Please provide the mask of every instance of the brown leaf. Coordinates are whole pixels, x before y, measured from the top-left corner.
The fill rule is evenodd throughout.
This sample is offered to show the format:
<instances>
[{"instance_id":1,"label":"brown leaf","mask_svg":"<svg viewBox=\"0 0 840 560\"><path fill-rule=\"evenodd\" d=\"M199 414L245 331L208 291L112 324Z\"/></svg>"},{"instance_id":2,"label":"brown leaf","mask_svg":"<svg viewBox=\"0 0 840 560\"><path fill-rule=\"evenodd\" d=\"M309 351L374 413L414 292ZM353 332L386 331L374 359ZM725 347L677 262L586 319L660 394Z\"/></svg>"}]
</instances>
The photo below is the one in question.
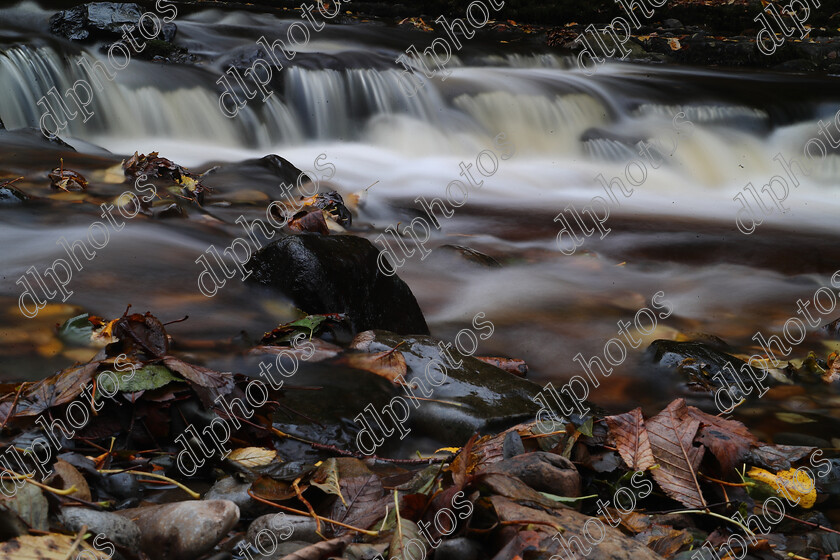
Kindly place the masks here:
<instances>
[{"instance_id":1,"label":"brown leaf","mask_svg":"<svg viewBox=\"0 0 840 560\"><path fill-rule=\"evenodd\" d=\"M593 530L591 526L592 518L567 507L562 507L546 511L516 503L505 497L491 495L488 499L499 520L508 526L502 532L507 534L508 545L495 556L494 560L508 560L514 558L576 558L588 558L602 560L616 560L630 558L634 560L661 560L660 556L641 544L625 536L607 523L600 525L604 530L594 529L598 534L598 545L586 538ZM583 551L574 546L571 556L566 545L573 538L584 545Z\"/></svg>"},{"instance_id":2,"label":"brown leaf","mask_svg":"<svg viewBox=\"0 0 840 560\"><path fill-rule=\"evenodd\" d=\"M75 486L76 490L69 495L87 501L91 501L91 494L89 486L86 480L74 466L64 460L58 459L53 466L54 472L45 482L51 486L64 490L70 489Z\"/></svg>"},{"instance_id":3,"label":"brown leaf","mask_svg":"<svg viewBox=\"0 0 840 560\"><path fill-rule=\"evenodd\" d=\"M22 536L0 544L0 560L65 560L69 558L89 558L99 560L106 560L111 557L93 548L84 541L74 544L75 537L52 533L44 536Z\"/></svg>"},{"instance_id":4,"label":"brown leaf","mask_svg":"<svg viewBox=\"0 0 840 560\"><path fill-rule=\"evenodd\" d=\"M373 354L363 353L347 353L340 357L337 362L353 368L367 371L383 377L393 383L399 378L407 374L407 365L404 357L402 353L396 350L389 350Z\"/></svg>"},{"instance_id":5,"label":"brown leaf","mask_svg":"<svg viewBox=\"0 0 840 560\"><path fill-rule=\"evenodd\" d=\"M329 235L329 228L325 220L322 210L319 209L310 211L304 210L295 214L288 223L288 227L294 231L319 233L325 235Z\"/></svg>"},{"instance_id":6,"label":"brown leaf","mask_svg":"<svg viewBox=\"0 0 840 560\"><path fill-rule=\"evenodd\" d=\"M339 482L342 495L346 501L346 505L340 500L336 499L328 516L330 519L364 529L381 518L385 504L389 503L390 497L384 495L383 487L378 476L372 473L362 461L354 458L343 457L336 458L339 474ZM335 527L335 535L341 535L348 530L342 527Z\"/></svg>"},{"instance_id":7,"label":"brown leaf","mask_svg":"<svg viewBox=\"0 0 840 560\"><path fill-rule=\"evenodd\" d=\"M100 364L99 360L82 365L69 368L38 382L26 390L15 407L13 416L35 416L50 408L68 403L80 395L85 385L91 381Z\"/></svg>"},{"instance_id":8,"label":"brown leaf","mask_svg":"<svg viewBox=\"0 0 840 560\"><path fill-rule=\"evenodd\" d=\"M684 399L675 399L665 410L646 422L649 439L652 450L659 467L651 470L653 477L667 495L687 506L695 508L706 507L706 503L696 477L696 472L705 451L704 446L694 447L693 442L701 422L689 414Z\"/></svg>"},{"instance_id":9,"label":"brown leaf","mask_svg":"<svg viewBox=\"0 0 840 560\"><path fill-rule=\"evenodd\" d=\"M528 367L524 360L518 359L499 357L491 357L473 356L477 359L519 377L525 377L528 371Z\"/></svg>"},{"instance_id":10,"label":"brown leaf","mask_svg":"<svg viewBox=\"0 0 840 560\"><path fill-rule=\"evenodd\" d=\"M210 408L219 396L228 395L235 387L233 374L228 372L220 372L185 362L171 356L166 356L163 361L165 365L185 378L198 395L205 407Z\"/></svg>"},{"instance_id":11,"label":"brown leaf","mask_svg":"<svg viewBox=\"0 0 840 560\"><path fill-rule=\"evenodd\" d=\"M758 445L759 441L748 429L745 425L740 422L710 415L694 407L687 407L689 415L702 423L697 440L705 445L713 453L720 463L722 468L725 473L729 472L745 459L751 448Z\"/></svg>"},{"instance_id":12,"label":"brown leaf","mask_svg":"<svg viewBox=\"0 0 840 560\"><path fill-rule=\"evenodd\" d=\"M615 443L619 453L629 468L638 471L644 471L656 464L650 444L641 409L637 408L622 415L609 416L605 418L610 431L610 436Z\"/></svg>"},{"instance_id":13,"label":"brown leaf","mask_svg":"<svg viewBox=\"0 0 840 560\"><path fill-rule=\"evenodd\" d=\"M155 317L148 312L143 315L137 313L120 317L113 326L112 335L131 346L135 346L153 356L160 358L169 352L168 339L164 325Z\"/></svg>"},{"instance_id":14,"label":"brown leaf","mask_svg":"<svg viewBox=\"0 0 840 560\"><path fill-rule=\"evenodd\" d=\"M678 530L668 526L655 524L643 532L635 536L635 540L639 541L662 556L669 558L676 554L684 545L691 543L693 539L690 533L685 530Z\"/></svg>"}]
</instances>

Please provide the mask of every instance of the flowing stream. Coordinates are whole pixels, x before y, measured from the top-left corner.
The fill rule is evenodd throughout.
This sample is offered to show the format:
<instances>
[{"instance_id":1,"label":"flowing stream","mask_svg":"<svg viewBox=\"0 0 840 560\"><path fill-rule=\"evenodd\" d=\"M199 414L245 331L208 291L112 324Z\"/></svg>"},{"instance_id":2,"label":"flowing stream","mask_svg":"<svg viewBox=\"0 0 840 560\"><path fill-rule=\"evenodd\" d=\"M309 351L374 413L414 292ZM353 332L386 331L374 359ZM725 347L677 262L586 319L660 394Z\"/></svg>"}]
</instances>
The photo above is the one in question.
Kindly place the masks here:
<instances>
[{"instance_id":1,"label":"flowing stream","mask_svg":"<svg viewBox=\"0 0 840 560\"><path fill-rule=\"evenodd\" d=\"M524 358L535 382L562 381L583 373L573 356L603 356L605 343L661 290L674 310L589 398L615 408L659 405L673 397L673 383L655 374L642 354L649 341L683 332L711 333L746 351L755 332L777 333L796 312L796 299L810 297L840 265L837 187L840 159L832 147L789 192L784 213L774 209L751 236L739 232L734 221L740 205L732 199L750 182L758 189L776 175L786 176L775 154L805 162L803 147L840 108L840 83L837 78L610 63L589 77L575 68L573 59L527 45L513 48L497 43L471 42L446 66L451 75L428 78L412 97L400 85L401 67L392 61L412 43L425 48L431 37L380 23L326 26L284 70L267 102L255 97L232 119L220 113L218 80L234 60L254 54L258 37L281 37L291 22L268 15L208 10L178 15L176 42L207 62L169 65L135 59L94 94L89 121L75 118L60 136L80 153L64 155L66 165L103 182L101 171L131 154L154 151L194 171L275 153L317 176L312 164L321 153L336 171L326 182L344 195L369 188L352 230L373 240L389 225L411 221L415 197L446 197L448 183L461 178L460 162L475 163L501 133L516 149L433 233L429 258L410 257L398 273L412 288L435 336L449 340L480 311L497 327L476 353ZM293 316L275 297L234 278L212 299L198 293L196 258L212 243L222 248L244 232L232 222L243 209L209 208L186 219L133 219L72 278L70 304L108 319L122 314L127 304L169 321L189 314L190 320L169 326L171 335L210 340L230 339L243 330L256 335ZM47 22L52 12L29 2L0 10L0 118L9 132L0 136L0 179L23 175L35 185L28 193L51 195L46 174L59 164L60 148L21 130L37 126L43 110L37 103L53 86L62 93L87 75L77 60L106 61L102 52L51 36ZM53 327L60 308L28 321L17 311L18 280L31 265L41 271L65 253L56 241L82 239L100 211L93 204L65 204L0 208L2 275L0 282L0 379L41 377L75 360L64 348L30 343ZM572 256L559 252L555 217L571 204L579 211L595 196L607 196L597 177L626 179L630 162L641 161L638 141L656 146L644 180L609 205L608 236L590 235ZM229 176L223 195L278 188L246 174ZM467 246L495 258L502 268L475 265L444 245ZM811 335L791 356L828 353L817 335ZM106 191L113 196L131 187L128 182Z\"/></svg>"}]
</instances>

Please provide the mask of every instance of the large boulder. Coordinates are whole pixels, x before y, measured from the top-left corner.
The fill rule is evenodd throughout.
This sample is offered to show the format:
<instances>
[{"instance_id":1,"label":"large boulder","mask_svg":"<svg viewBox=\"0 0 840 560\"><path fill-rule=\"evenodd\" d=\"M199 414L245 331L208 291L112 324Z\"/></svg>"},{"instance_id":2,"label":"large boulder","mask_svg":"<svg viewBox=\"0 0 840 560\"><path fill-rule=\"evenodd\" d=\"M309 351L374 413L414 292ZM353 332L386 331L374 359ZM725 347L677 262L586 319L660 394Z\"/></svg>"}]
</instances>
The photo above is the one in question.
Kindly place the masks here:
<instances>
[{"instance_id":1,"label":"large boulder","mask_svg":"<svg viewBox=\"0 0 840 560\"><path fill-rule=\"evenodd\" d=\"M144 11L139 5L131 3L92 2L58 12L50 18L50 28L51 32L71 40L87 41L102 40L113 41L121 39L124 32L122 26L136 27ZM174 23L163 23L157 15L163 29L157 39L170 42L174 37L177 29ZM143 41L139 34L135 34L139 41Z\"/></svg>"},{"instance_id":2,"label":"large boulder","mask_svg":"<svg viewBox=\"0 0 840 560\"><path fill-rule=\"evenodd\" d=\"M278 290L290 297L298 307L308 313L346 313L353 330L383 329L405 334L428 334L428 328L415 298L408 286L397 275L385 276L377 266L378 251L367 239L348 235L324 236L317 234L303 234L282 238L261 249L246 265L255 281Z\"/></svg>"}]
</instances>

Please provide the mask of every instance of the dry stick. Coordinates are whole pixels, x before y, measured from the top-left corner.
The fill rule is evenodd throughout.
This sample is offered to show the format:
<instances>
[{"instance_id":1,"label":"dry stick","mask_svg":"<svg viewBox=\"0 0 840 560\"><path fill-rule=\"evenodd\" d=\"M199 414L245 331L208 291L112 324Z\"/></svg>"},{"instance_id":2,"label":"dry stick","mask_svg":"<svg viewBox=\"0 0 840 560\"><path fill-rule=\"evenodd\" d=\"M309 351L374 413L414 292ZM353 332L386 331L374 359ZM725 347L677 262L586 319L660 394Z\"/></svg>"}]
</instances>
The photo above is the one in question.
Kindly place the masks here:
<instances>
[{"instance_id":1,"label":"dry stick","mask_svg":"<svg viewBox=\"0 0 840 560\"><path fill-rule=\"evenodd\" d=\"M738 487L745 487L752 486L752 484L746 483L735 483L719 480L708 476L698 472L697 474L703 477L708 480L725 486Z\"/></svg>"},{"instance_id":2,"label":"dry stick","mask_svg":"<svg viewBox=\"0 0 840 560\"><path fill-rule=\"evenodd\" d=\"M70 560L70 559L82 540L84 535L87 531L87 525L82 525L80 530L63 560Z\"/></svg>"},{"instance_id":3,"label":"dry stick","mask_svg":"<svg viewBox=\"0 0 840 560\"><path fill-rule=\"evenodd\" d=\"M281 505L276 503L259 497L253 494L252 490L249 489L247 492L254 500L269 505L300 515L309 517L312 515L307 512L286 506ZM370 536L378 536L379 532L362 529L314 514L315 519L346 528Z\"/></svg>"},{"instance_id":4,"label":"dry stick","mask_svg":"<svg viewBox=\"0 0 840 560\"><path fill-rule=\"evenodd\" d=\"M201 495L191 490L180 482L165 476L153 473L144 472L142 471L118 469L100 469L96 471L102 474L126 473L141 476L146 476L163 480L175 485L183 490L194 499L200 499Z\"/></svg>"},{"instance_id":5,"label":"dry stick","mask_svg":"<svg viewBox=\"0 0 840 560\"><path fill-rule=\"evenodd\" d=\"M13 414L15 410L19 397L23 389L27 382L23 382L16 393L10 409L7 415L0 426L0 430L5 429L6 424L9 419Z\"/></svg>"},{"instance_id":6,"label":"dry stick","mask_svg":"<svg viewBox=\"0 0 840 560\"><path fill-rule=\"evenodd\" d=\"M835 530L821 525L810 522L793 517L785 513L781 512L768 508L768 510L774 513L781 514L788 519L794 521L816 528L821 529L825 531L837 534L840 534L840 531Z\"/></svg>"}]
</instances>

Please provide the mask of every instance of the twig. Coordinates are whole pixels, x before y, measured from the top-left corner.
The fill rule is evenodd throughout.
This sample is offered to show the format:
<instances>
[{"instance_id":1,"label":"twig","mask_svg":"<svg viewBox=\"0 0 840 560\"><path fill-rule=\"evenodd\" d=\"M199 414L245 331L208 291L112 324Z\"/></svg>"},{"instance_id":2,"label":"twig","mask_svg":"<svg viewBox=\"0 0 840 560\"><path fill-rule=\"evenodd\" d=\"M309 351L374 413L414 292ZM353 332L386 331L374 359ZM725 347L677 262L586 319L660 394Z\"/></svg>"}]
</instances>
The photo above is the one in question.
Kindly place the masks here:
<instances>
[{"instance_id":1,"label":"twig","mask_svg":"<svg viewBox=\"0 0 840 560\"><path fill-rule=\"evenodd\" d=\"M60 496L67 496L79 490L74 484L69 489L59 489L34 481L32 477L34 473L26 475L19 474L7 468L0 467L4 471L12 474L14 478L21 479L42 489Z\"/></svg>"},{"instance_id":2,"label":"twig","mask_svg":"<svg viewBox=\"0 0 840 560\"><path fill-rule=\"evenodd\" d=\"M793 517L785 513L780 512L773 509L768 508L768 511L779 514L780 513L785 517L790 520L794 521L816 528L821 529L825 531L837 534L840 534L840 531L835 530L824 526L803 520Z\"/></svg>"},{"instance_id":3,"label":"twig","mask_svg":"<svg viewBox=\"0 0 840 560\"><path fill-rule=\"evenodd\" d=\"M84 537L84 536L87 531L87 525L82 525L80 530L63 560L70 560L70 559Z\"/></svg>"},{"instance_id":4,"label":"twig","mask_svg":"<svg viewBox=\"0 0 840 560\"><path fill-rule=\"evenodd\" d=\"M0 426L0 430L5 429L6 424L9 419L13 414L15 410L19 397L25 385L27 385L27 382L23 382L16 393L10 409L7 415Z\"/></svg>"},{"instance_id":5,"label":"twig","mask_svg":"<svg viewBox=\"0 0 840 560\"><path fill-rule=\"evenodd\" d=\"M346 528L370 536L378 536L379 532L362 529L323 517L316 514L311 514L308 512L285 506L276 503L259 497L253 494L249 488L248 494L256 501L282 509L299 515L303 515L309 517L314 515L315 519Z\"/></svg>"},{"instance_id":6,"label":"twig","mask_svg":"<svg viewBox=\"0 0 840 560\"><path fill-rule=\"evenodd\" d=\"M734 524L740 528L751 537L756 537L755 533L747 527L742 524L734 519L725 516L714 512L694 509L695 510L684 510L672 512L674 514L680 514L687 513L709 515Z\"/></svg>"},{"instance_id":7,"label":"twig","mask_svg":"<svg viewBox=\"0 0 840 560\"><path fill-rule=\"evenodd\" d=\"M193 491L181 483L175 480L160 474L132 470L116 469L101 469L96 472L104 474L126 473L141 476L147 476L164 480L175 485L183 490L194 499L200 499L201 495Z\"/></svg>"}]
</instances>

